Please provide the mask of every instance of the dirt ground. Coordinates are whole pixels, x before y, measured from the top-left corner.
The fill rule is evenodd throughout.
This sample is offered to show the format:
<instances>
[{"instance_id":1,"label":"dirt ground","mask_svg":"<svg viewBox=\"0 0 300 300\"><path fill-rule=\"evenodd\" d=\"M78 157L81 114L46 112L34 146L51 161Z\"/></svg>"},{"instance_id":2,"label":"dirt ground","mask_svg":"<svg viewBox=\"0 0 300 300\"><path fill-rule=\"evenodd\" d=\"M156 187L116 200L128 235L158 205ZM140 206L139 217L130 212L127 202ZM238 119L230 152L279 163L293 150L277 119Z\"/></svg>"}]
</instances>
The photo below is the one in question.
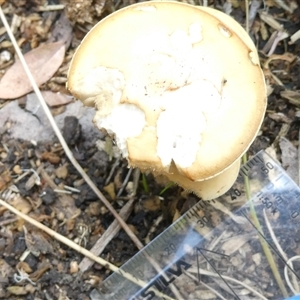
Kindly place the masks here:
<instances>
[{"instance_id":1,"label":"dirt ground","mask_svg":"<svg viewBox=\"0 0 300 300\"><path fill-rule=\"evenodd\" d=\"M93 109L84 107L69 94L65 86L70 60L86 33L102 18L119 9L136 2L132 1L90 0L55 0L51 1L37 0L0 0L5 15L23 54L31 53L31 60L38 60L39 55L46 57L45 63L47 70L45 79L40 88L73 155L99 189L118 212L122 211L125 221L144 245L159 234L199 200L196 196L185 193L177 186L172 186L165 190L166 182L157 183L151 174L142 175L136 170L129 169L109 138L94 128L92 123ZM20 70L16 68L13 72L20 74L19 83L0 102L0 197L19 210L87 249L91 249L103 235L107 240L98 255L117 266L121 266L137 253L138 249L122 229L113 233L107 231L115 219L79 174L66 156L31 88L27 87ZM295 181L299 182L298 154L300 117L300 34L293 36L300 28L300 1L267 1L251 1L249 16L250 34L257 47L268 86L268 105L266 115L258 136L249 150L250 157L264 148L279 160ZM86 260L83 255L62 244L0 206L0 299L61 299L87 300L93 288L112 272L99 265ZM16 52L0 20L0 83L15 61ZM232 0L206 1L210 7L225 11L245 27L246 21L245 1ZM54 45L51 53L31 51L49 43ZM205 1L195 3L191 0L190 4L198 5Z\"/></svg>"}]
</instances>

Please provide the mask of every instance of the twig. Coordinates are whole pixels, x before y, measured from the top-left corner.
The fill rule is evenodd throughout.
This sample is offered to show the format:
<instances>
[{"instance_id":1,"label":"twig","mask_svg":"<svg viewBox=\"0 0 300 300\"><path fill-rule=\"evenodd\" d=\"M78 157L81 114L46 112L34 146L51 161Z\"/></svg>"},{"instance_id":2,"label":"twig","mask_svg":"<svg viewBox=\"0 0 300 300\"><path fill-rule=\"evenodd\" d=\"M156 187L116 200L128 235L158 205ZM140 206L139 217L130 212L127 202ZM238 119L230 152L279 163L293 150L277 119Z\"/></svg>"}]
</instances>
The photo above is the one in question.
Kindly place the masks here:
<instances>
[{"instance_id":1,"label":"twig","mask_svg":"<svg viewBox=\"0 0 300 300\"><path fill-rule=\"evenodd\" d=\"M112 167L111 168L110 172L105 182L105 185L108 185L111 179L116 168L119 164L120 162L120 158L117 158Z\"/></svg>"},{"instance_id":2,"label":"twig","mask_svg":"<svg viewBox=\"0 0 300 300\"><path fill-rule=\"evenodd\" d=\"M106 229L103 235L97 241L90 251L95 255L98 256L100 255L107 245L119 231L121 227L117 220L114 220L112 224L110 225L108 229ZM127 219L132 210L133 200L134 199L131 199L124 205L119 213L120 216L125 220ZM79 268L82 273L89 269L93 264L94 262L86 257L85 256L81 262L80 261Z\"/></svg>"},{"instance_id":3,"label":"twig","mask_svg":"<svg viewBox=\"0 0 300 300\"><path fill-rule=\"evenodd\" d=\"M65 7L66 6L62 4L58 4L56 5L51 5L43 6L39 6L37 9L37 11L48 11L63 10Z\"/></svg>"},{"instance_id":4,"label":"twig","mask_svg":"<svg viewBox=\"0 0 300 300\"><path fill-rule=\"evenodd\" d=\"M12 223L17 221L19 219L16 217L11 217L11 218L0 221L0 226L4 226Z\"/></svg>"},{"instance_id":5,"label":"twig","mask_svg":"<svg viewBox=\"0 0 300 300\"><path fill-rule=\"evenodd\" d=\"M149 244L151 242L150 237L152 233L154 233L159 224L161 223L163 219L163 215L161 214L153 223L147 234L147 236L145 238L145 244Z\"/></svg>"},{"instance_id":6,"label":"twig","mask_svg":"<svg viewBox=\"0 0 300 300\"><path fill-rule=\"evenodd\" d=\"M84 179L98 197L104 204L121 225L124 230L135 244L140 251L143 247L143 245L129 227L123 220L105 197L96 186L78 163L74 157L68 146L65 141L51 113L31 73L18 45L12 32L11 31L4 14L1 5L0 7L0 17L2 22L5 27L14 47L17 54L32 85L33 89L36 94L45 113L55 133L67 156L79 173Z\"/></svg>"},{"instance_id":7,"label":"twig","mask_svg":"<svg viewBox=\"0 0 300 300\"><path fill-rule=\"evenodd\" d=\"M253 0L250 6L249 13L249 29L252 26L254 21L259 8L261 5L262 1L260 0Z\"/></svg>"},{"instance_id":8,"label":"twig","mask_svg":"<svg viewBox=\"0 0 300 300\"><path fill-rule=\"evenodd\" d=\"M11 31L4 14L1 5L0 7L0 18L3 24L7 31L8 36L9 36L22 65L34 90L47 117L57 137L67 156L72 164L98 197L108 209L119 223L127 234L137 247L140 251L144 247L143 245L129 227L126 223L119 215L110 203L100 191L78 163L74 157L59 129L33 77L24 58L13 34ZM158 272L162 271L158 263L155 262L151 257L147 255L147 257L153 266ZM178 299L182 299L180 294L176 287L172 284L170 284L170 288L173 293ZM129 278L129 280L135 279L131 274L123 275L124 271L120 274L125 277ZM97 256L92 255L93 254L86 250L85 251L93 256L87 256L92 259ZM159 292L159 294L164 296L165 299L173 299L169 297ZM143 287L147 285L143 281L142 284L137 283ZM117 267L116 271L120 270ZM114 269L116 267L112 265ZM166 275L163 277L167 278ZM50 228L44 227L48 229ZM105 267L109 267L109 265Z\"/></svg>"},{"instance_id":9,"label":"twig","mask_svg":"<svg viewBox=\"0 0 300 300\"><path fill-rule=\"evenodd\" d=\"M251 197L250 190L250 186L248 177L244 176L244 180L247 199L249 201L250 211L253 222L256 229L260 234L259 235L260 244L261 244L263 250L276 281L283 296L286 298L288 297L288 294L284 285L277 267L271 252L264 238L264 234L260 223L256 213L253 201ZM247 161L247 157L245 153L243 157L243 161L244 165Z\"/></svg>"},{"instance_id":10,"label":"twig","mask_svg":"<svg viewBox=\"0 0 300 300\"><path fill-rule=\"evenodd\" d=\"M278 251L286 263L287 263L288 259L288 257L286 253L283 250L279 243L271 225L267 216L266 211L267 210L263 209L264 218L271 237ZM297 286L297 279L294 273L293 272L292 277L293 283L296 288ZM294 271L292 262L289 266L292 271ZM299 287L297 290L297 295L299 292Z\"/></svg>"},{"instance_id":11,"label":"twig","mask_svg":"<svg viewBox=\"0 0 300 300\"><path fill-rule=\"evenodd\" d=\"M128 171L128 172L124 181L122 184L122 185L117 194L117 197L121 197L120 196L127 185L133 169L131 167Z\"/></svg>"},{"instance_id":12,"label":"twig","mask_svg":"<svg viewBox=\"0 0 300 300\"><path fill-rule=\"evenodd\" d=\"M259 13L260 17L260 19L266 23L267 24L274 29L278 31L281 31L283 28L281 24L277 21L270 15L267 12L263 11Z\"/></svg>"},{"instance_id":13,"label":"twig","mask_svg":"<svg viewBox=\"0 0 300 300\"><path fill-rule=\"evenodd\" d=\"M281 255L287 262L288 258L286 254L281 247L278 241L274 232L270 223L266 214L266 212L264 208L263 211L265 222L269 231L271 237L277 249Z\"/></svg>"},{"instance_id":14,"label":"twig","mask_svg":"<svg viewBox=\"0 0 300 300\"><path fill-rule=\"evenodd\" d=\"M73 194L71 193L73 192L59 189L54 189L53 191L59 194L59 193L62 194L69 194L67 195Z\"/></svg>"},{"instance_id":15,"label":"twig","mask_svg":"<svg viewBox=\"0 0 300 300\"><path fill-rule=\"evenodd\" d=\"M194 280L194 282L198 284L199 283L205 287L221 299L223 300L227 300L227 299L223 297L220 293L208 285L206 284L202 281L201 280L199 281L196 276L193 275L189 272L185 270L183 270L184 274L193 280Z\"/></svg>"},{"instance_id":16,"label":"twig","mask_svg":"<svg viewBox=\"0 0 300 300\"><path fill-rule=\"evenodd\" d=\"M245 0L245 5L246 21L246 31L249 35L249 1L247 0Z\"/></svg>"},{"instance_id":17,"label":"twig","mask_svg":"<svg viewBox=\"0 0 300 300\"><path fill-rule=\"evenodd\" d=\"M288 258L287 254L284 252L279 243L271 225L268 219L265 209L263 210L265 222L269 231L271 237L278 251L284 260L287 265ZM297 279L295 275L293 272L292 277L294 285L295 286L297 287ZM294 271L292 262L289 266L292 271ZM297 295L299 292L299 287L297 290Z\"/></svg>"},{"instance_id":18,"label":"twig","mask_svg":"<svg viewBox=\"0 0 300 300\"><path fill-rule=\"evenodd\" d=\"M10 211L31 224L40 229L57 240L70 247L78 252L83 254L91 259L92 259L101 265L104 266L113 271L118 271L118 268L110 263L101 258L94 255L87 250L80 246L74 242L56 232L44 225L29 216L22 213L4 201L4 200L0 199L0 204L5 207Z\"/></svg>"},{"instance_id":19,"label":"twig","mask_svg":"<svg viewBox=\"0 0 300 300\"><path fill-rule=\"evenodd\" d=\"M264 297L264 296L248 285L240 281L228 276L224 275L221 276L228 281L231 281L242 286L250 291L259 298L264 300L268 300L268 299ZM200 272L201 275L204 275L214 277L218 277L219 279L220 275L217 273L212 272L201 268L198 270L198 269L194 267L189 269L190 272L198 274Z\"/></svg>"},{"instance_id":20,"label":"twig","mask_svg":"<svg viewBox=\"0 0 300 300\"><path fill-rule=\"evenodd\" d=\"M25 214L22 213L4 201L4 200L0 199L0 205L6 207L7 209L26 221L36 227L43 231L55 239L66 245L76 251L84 255L90 259L94 261L108 269L119 274L124 277L138 285L142 287L146 287L147 283L140 280L137 280L134 276L127 272L123 270L122 271L117 267L109 262L95 255L91 252L65 237ZM170 300L174 300L174 299L155 290L155 293L161 297Z\"/></svg>"},{"instance_id":21,"label":"twig","mask_svg":"<svg viewBox=\"0 0 300 300\"><path fill-rule=\"evenodd\" d=\"M293 34L290 38L290 40L289 44L291 45L295 43L299 38L300 40L300 30L299 30Z\"/></svg>"},{"instance_id":22,"label":"twig","mask_svg":"<svg viewBox=\"0 0 300 300\"><path fill-rule=\"evenodd\" d=\"M288 285L294 294L294 295L298 295L299 294L298 291L295 290L289 279L288 274L288 266L290 266L291 265L293 261L298 260L300 260L300 256L295 256L291 258L290 258L287 262L284 268L284 275Z\"/></svg>"},{"instance_id":23,"label":"twig","mask_svg":"<svg viewBox=\"0 0 300 300\"><path fill-rule=\"evenodd\" d=\"M275 38L271 47L267 55L267 56L271 56L274 53L277 46L279 42L287 38L288 36L289 38L289 34L287 32L283 31L278 31L276 34Z\"/></svg>"},{"instance_id":24,"label":"twig","mask_svg":"<svg viewBox=\"0 0 300 300\"><path fill-rule=\"evenodd\" d=\"M290 13L291 13L293 12L291 8L286 4L285 3L283 0L274 0L276 4L277 4L282 8Z\"/></svg>"},{"instance_id":25,"label":"twig","mask_svg":"<svg viewBox=\"0 0 300 300\"><path fill-rule=\"evenodd\" d=\"M81 191L80 190L73 187L72 187L65 185L64 184L64 189L67 190L68 190L75 193L80 193Z\"/></svg>"}]
</instances>

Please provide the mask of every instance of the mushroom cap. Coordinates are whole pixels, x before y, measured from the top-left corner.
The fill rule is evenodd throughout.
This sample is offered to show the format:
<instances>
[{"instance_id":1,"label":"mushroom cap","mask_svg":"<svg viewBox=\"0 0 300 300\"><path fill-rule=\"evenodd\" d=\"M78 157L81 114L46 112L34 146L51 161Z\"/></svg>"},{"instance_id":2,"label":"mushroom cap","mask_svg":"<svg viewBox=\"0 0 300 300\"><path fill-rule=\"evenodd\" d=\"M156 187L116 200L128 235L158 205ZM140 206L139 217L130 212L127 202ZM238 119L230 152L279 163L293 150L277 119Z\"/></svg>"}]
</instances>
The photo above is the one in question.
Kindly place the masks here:
<instances>
[{"instance_id":1,"label":"mushroom cap","mask_svg":"<svg viewBox=\"0 0 300 300\"><path fill-rule=\"evenodd\" d=\"M262 122L266 107L266 87L255 46L242 27L230 17L218 11L203 7L197 7L178 2L152 1L128 6L110 15L101 21L88 33L75 53L69 70L67 86L71 93L87 105L96 106L97 112L93 122L100 128L105 128L109 134L113 135L124 156L128 159L130 165L166 173L174 162L179 173L192 181L203 181L222 173L241 157L246 151L254 139Z\"/></svg>"}]
</instances>

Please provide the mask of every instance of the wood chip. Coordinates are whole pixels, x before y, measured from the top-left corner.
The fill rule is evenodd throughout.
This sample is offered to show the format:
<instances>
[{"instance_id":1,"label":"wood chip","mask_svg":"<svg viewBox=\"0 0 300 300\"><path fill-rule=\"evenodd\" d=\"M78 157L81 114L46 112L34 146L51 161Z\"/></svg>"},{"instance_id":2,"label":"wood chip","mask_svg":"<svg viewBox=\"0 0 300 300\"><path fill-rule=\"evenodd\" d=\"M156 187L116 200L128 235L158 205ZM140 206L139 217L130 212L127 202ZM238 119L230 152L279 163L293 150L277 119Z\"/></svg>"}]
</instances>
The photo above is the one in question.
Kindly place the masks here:
<instances>
[{"instance_id":1,"label":"wood chip","mask_svg":"<svg viewBox=\"0 0 300 300\"><path fill-rule=\"evenodd\" d=\"M286 99L292 104L300 108L300 93L295 91L287 90L280 92L280 96L285 99Z\"/></svg>"}]
</instances>

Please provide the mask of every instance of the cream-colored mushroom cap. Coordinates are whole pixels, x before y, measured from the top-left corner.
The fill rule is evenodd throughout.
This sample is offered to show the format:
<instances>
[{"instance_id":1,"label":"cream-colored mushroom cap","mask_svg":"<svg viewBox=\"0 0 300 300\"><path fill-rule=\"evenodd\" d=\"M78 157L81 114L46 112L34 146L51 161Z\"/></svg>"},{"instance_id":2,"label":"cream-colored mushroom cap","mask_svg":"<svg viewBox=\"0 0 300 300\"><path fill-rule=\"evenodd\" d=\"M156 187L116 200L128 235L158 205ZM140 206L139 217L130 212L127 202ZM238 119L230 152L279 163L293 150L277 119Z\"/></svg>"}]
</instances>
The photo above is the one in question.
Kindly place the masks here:
<instances>
[{"instance_id":1,"label":"cream-colored mushroom cap","mask_svg":"<svg viewBox=\"0 0 300 300\"><path fill-rule=\"evenodd\" d=\"M86 104L94 106L98 110L93 121L99 129L104 128L114 138L124 157L128 159L130 165L164 174L184 187L193 191L205 199L213 198L229 189L236 177L239 167L239 159L254 139L262 122L266 106L266 88L257 53L251 40L240 25L230 17L216 10L175 2L162 2L150 1L129 6L110 15L97 24L86 36L74 55L69 72L67 86L71 93ZM191 186L194 184L199 187L195 191Z\"/></svg>"}]
</instances>

